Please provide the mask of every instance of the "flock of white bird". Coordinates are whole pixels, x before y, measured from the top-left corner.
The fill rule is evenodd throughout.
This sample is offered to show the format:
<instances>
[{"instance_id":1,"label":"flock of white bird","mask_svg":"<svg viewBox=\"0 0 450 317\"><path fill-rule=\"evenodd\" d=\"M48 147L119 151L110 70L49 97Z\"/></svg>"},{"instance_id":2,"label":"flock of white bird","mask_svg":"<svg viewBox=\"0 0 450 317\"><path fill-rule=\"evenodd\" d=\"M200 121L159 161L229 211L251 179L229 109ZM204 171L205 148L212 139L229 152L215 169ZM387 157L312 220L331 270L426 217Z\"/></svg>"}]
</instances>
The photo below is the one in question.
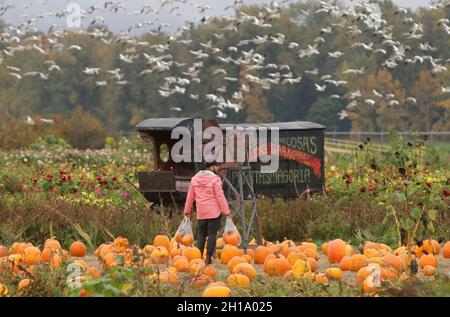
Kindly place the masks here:
<instances>
[{"instance_id":1,"label":"flock of white bird","mask_svg":"<svg viewBox=\"0 0 450 317\"><path fill-rule=\"evenodd\" d=\"M170 45L175 42L189 48L192 41L182 35L195 24L208 24L215 16L208 16L211 6L197 4L189 0L157 0L155 4L144 4L140 10L132 11L129 15L147 17L152 13L156 18L130 25L127 32L122 32L114 37L102 27L105 23L104 14L118 13L127 9L127 1L117 1L106 1L101 5L93 5L81 12L81 19L96 15L92 20L85 22L91 29L68 29L63 25L73 12L68 9L41 14L27 13L20 24L7 26L6 30L0 34L0 43L6 43L7 47L0 52L0 67L5 67L11 76L19 81L27 76L46 81L62 68L49 58L44 64L47 71L23 71L18 67L9 64L9 58L18 52L29 50L48 56L51 51L69 50L75 52L83 50L82 44L65 46L62 39L71 32L86 34L107 44L117 41L125 44L118 57L122 64L132 64L143 58L147 66L137 76L144 77L151 73L167 74L158 90L160 95L168 98L176 94L182 94L193 100L205 99L216 109L218 118L226 118L226 109L241 110L246 93L256 85L267 91L275 85L294 85L300 83L305 75L314 79L316 91L325 92L328 87L346 86L348 82L320 72L319 68L307 70L300 74L295 74L292 65L271 64L256 50L259 45L285 46L297 55L297 63L301 63L315 55L325 54L327 59L339 59L352 50L362 50L370 54L378 54L383 57L382 67L389 69L398 69L407 64L427 65L434 75L446 71L450 59L443 57L436 58L439 49L423 41L424 26L414 20L405 8L400 8L395 14L410 30L399 38L394 38L392 27L376 10L373 5L362 2L345 7L338 6L334 1L318 1L318 9L314 11L302 11L302 15L325 14L344 18L345 22L332 24L317 31L317 37L310 43L298 43L288 41L285 34L271 32L273 21L279 18L288 0L273 0L263 6L263 10L256 15L241 13L237 16L221 16L228 24L218 29L213 36L197 48L187 49L194 62L178 61L169 52ZM190 92L189 85L201 85L201 72L206 71L205 66L210 59L222 65L234 65L238 69L246 69L245 79L233 77L223 68L214 69L208 76L212 78L221 77L226 84L201 96ZM341 119L348 117L348 111L362 103L375 107L380 100L388 101L389 106L397 106L401 103L393 93L383 94L373 89L373 95L370 99L359 91L349 92L347 108L338 114ZM80 70L84 75L96 78L96 87L104 87L112 84L123 86L131 84L120 68L110 70L92 66ZM203 17L197 21L189 21L172 33L166 32L169 24L159 20L158 15L164 10L178 17L182 17L182 6L189 5ZM338 28L345 28L347 36L355 40L347 51L323 52L323 45ZM233 46L218 48L217 41L236 31L245 24L251 24L258 28L259 34L253 38L241 39ZM167 43L153 45L148 42L140 42L131 32L138 30L156 35L162 32L167 36ZM47 33L43 36L34 25L45 18L62 18L64 23L51 25ZM357 42L357 36L367 32L382 39L381 44ZM368 71L363 67L343 70L343 74L357 78ZM0 17L16 6L13 1L0 0ZM428 6L430 10L450 7L450 0L431 1ZM436 21L440 31L450 36L450 22L447 18ZM226 7L225 11L236 9L245 4L243 0L235 0L233 5ZM414 49L405 43L406 39L418 41ZM406 103L416 103L415 96L407 96ZM450 87L442 87L442 94L450 94ZM182 106L170 108L175 112L183 111ZM329 98L339 99L344 97L333 93ZM31 8L31 4L21 5L22 9ZM32 119L28 118L27 123L34 124ZM143 48L148 48L147 52L141 53ZM233 91L228 91L232 87L239 87ZM175 69L179 76L173 76ZM48 0L40 0L43 5Z\"/></svg>"}]
</instances>

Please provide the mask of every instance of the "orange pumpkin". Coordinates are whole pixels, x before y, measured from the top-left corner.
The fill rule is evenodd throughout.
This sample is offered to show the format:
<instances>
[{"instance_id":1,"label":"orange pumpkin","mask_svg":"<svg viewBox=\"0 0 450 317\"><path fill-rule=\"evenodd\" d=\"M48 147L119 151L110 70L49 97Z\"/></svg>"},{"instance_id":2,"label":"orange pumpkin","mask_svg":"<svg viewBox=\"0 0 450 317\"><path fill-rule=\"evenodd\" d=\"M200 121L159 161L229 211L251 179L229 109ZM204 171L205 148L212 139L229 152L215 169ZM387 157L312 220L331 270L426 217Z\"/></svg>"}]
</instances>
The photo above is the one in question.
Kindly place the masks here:
<instances>
[{"instance_id":1,"label":"orange pumpkin","mask_svg":"<svg viewBox=\"0 0 450 317\"><path fill-rule=\"evenodd\" d=\"M430 265L434 267L437 267L438 263L437 257L435 255L431 254L426 254L421 257L419 261L420 268L424 270L425 266Z\"/></svg>"},{"instance_id":2,"label":"orange pumpkin","mask_svg":"<svg viewBox=\"0 0 450 317\"><path fill-rule=\"evenodd\" d=\"M59 268L63 260L63 256L58 252L54 252L52 255L51 261L50 262L50 266L54 269L55 269Z\"/></svg>"},{"instance_id":3,"label":"orange pumpkin","mask_svg":"<svg viewBox=\"0 0 450 317\"><path fill-rule=\"evenodd\" d=\"M238 273L236 274L232 274L228 276L227 281L227 285L230 287L235 286L240 288L244 288L248 286L250 284L250 280L249 277L243 274Z\"/></svg>"},{"instance_id":4,"label":"orange pumpkin","mask_svg":"<svg viewBox=\"0 0 450 317\"><path fill-rule=\"evenodd\" d=\"M265 260L263 264L263 271L268 274L269 266L269 261L273 259L275 259L278 257L273 253L268 254L265 258Z\"/></svg>"},{"instance_id":5,"label":"orange pumpkin","mask_svg":"<svg viewBox=\"0 0 450 317\"><path fill-rule=\"evenodd\" d=\"M205 263L203 259L193 259L189 264L189 270L192 275L196 276L201 275L205 275L206 277L206 274L203 274L203 270L206 268Z\"/></svg>"},{"instance_id":6,"label":"orange pumpkin","mask_svg":"<svg viewBox=\"0 0 450 317\"><path fill-rule=\"evenodd\" d=\"M355 254L351 256L352 266L350 271L357 272L363 267L367 265L368 263L366 256L365 256L361 254Z\"/></svg>"},{"instance_id":7,"label":"orange pumpkin","mask_svg":"<svg viewBox=\"0 0 450 317\"><path fill-rule=\"evenodd\" d=\"M41 255L41 260L46 263L50 263L52 256L52 249L48 247L46 247L42 250Z\"/></svg>"},{"instance_id":8,"label":"orange pumpkin","mask_svg":"<svg viewBox=\"0 0 450 317\"><path fill-rule=\"evenodd\" d=\"M391 253L386 253L386 254L383 258L383 264L386 266L390 267L395 270L399 272L404 271L406 268L404 260L402 257L395 255Z\"/></svg>"},{"instance_id":9,"label":"orange pumpkin","mask_svg":"<svg viewBox=\"0 0 450 317\"><path fill-rule=\"evenodd\" d=\"M185 234L182 238L181 240L181 244L185 245L186 246L191 246L193 244L194 240L194 239L193 235L189 234Z\"/></svg>"},{"instance_id":10,"label":"orange pumpkin","mask_svg":"<svg viewBox=\"0 0 450 317\"><path fill-rule=\"evenodd\" d=\"M187 257L183 256L180 257L173 261L173 267L175 267L176 268L178 272L189 272L190 265L188 260Z\"/></svg>"},{"instance_id":11,"label":"orange pumpkin","mask_svg":"<svg viewBox=\"0 0 450 317\"><path fill-rule=\"evenodd\" d=\"M317 270L318 266L316 259L309 257L307 259L308 263L309 261L310 267L312 272L315 272Z\"/></svg>"},{"instance_id":12,"label":"orange pumpkin","mask_svg":"<svg viewBox=\"0 0 450 317\"><path fill-rule=\"evenodd\" d=\"M285 257L277 257L269 260L267 264L267 274L271 276L282 276L288 271L292 269L292 265L289 263Z\"/></svg>"},{"instance_id":13,"label":"orange pumpkin","mask_svg":"<svg viewBox=\"0 0 450 317\"><path fill-rule=\"evenodd\" d=\"M264 264L264 262L266 258L268 255L273 253L271 249L271 248L264 246L257 246L255 250L254 260L255 264Z\"/></svg>"},{"instance_id":14,"label":"orange pumpkin","mask_svg":"<svg viewBox=\"0 0 450 317\"><path fill-rule=\"evenodd\" d=\"M317 251L313 249L309 248L308 249L304 249L303 252L307 257L313 258L317 260L319 259L319 257Z\"/></svg>"},{"instance_id":15,"label":"orange pumpkin","mask_svg":"<svg viewBox=\"0 0 450 317\"><path fill-rule=\"evenodd\" d=\"M315 282L317 282L319 284L327 285L329 281L328 280L327 276L323 273L318 273L316 274L315 274L314 278Z\"/></svg>"},{"instance_id":16,"label":"orange pumpkin","mask_svg":"<svg viewBox=\"0 0 450 317\"><path fill-rule=\"evenodd\" d=\"M119 236L114 240L113 245L115 252L119 253L123 253L129 246L129 242L127 238L121 237Z\"/></svg>"},{"instance_id":17,"label":"orange pumpkin","mask_svg":"<svg viewBox=\"0 0 450 317\"><path fill-rule=\"evenodd\" d=\"M345 256L341 259L340 264L340 269L343 271L351 271L352 269L352 258L349 256Z\"/></svg>"},{"instance_id":18,"label":"orange pumpkin","mask_svg":"<svg viewBox=\"0 0 450 317\"><path fill-rule=\"evenodd\" d=\"M235 256L241 255L239 250L235 245L227 244L223 247L223 249L221 255L220 261L222 264L226 264Z\"/></svg>"},{"instance_id":19,"label":"orange pumpkin","mask_svg":"<svg viewBox=\"0 0 450 317\"><path fill-rule=\"evenodd\" d=\"M421 258L425 253L424 254L424 250L423 246L420 247L416 245L414 245L412 249L412 253L416 255L417 258Z\"/></svg>"},{"instance_id":20,"label":"orange pumpkin","mask_svg":"<svg viewBox=\"0 0 450 317\"><path fill-rule=\"evenodd\" d=\"M44 244L44 248L47 247L52 248L50 249L57 250L62 249L60 242L58 240L51 238L52 239L47 239Z\"/></svg>"},{"instance_id":21,"label":"orange pumpkin","mask_svg":"<svg viewBox=\"0 0 450 317\"><path fill-rule=\"evenodd\" d=\"M249 263L247 259L242 256L234 256L227 264L227 266L230 272L232 272L234 267L238 264L241 263Z\"/></svg>"},{"instance_id":22,"label":"orange pumpkin","mask_svg":"<svg viewBox=\"0 0 450 317\"><path fill-rule=\"evenodd\" d=\"M168 262L169 260L169 251L163 246L159 246L155 248L156 249L152 252L151 257L152 263L157 264L164 264Z\"/></svg>"},{"instance_id":23,"label":"orange pumpkin","mask_svg":"<svg viewBox=\"0 0 450 317\"><path fill-rule=\"evenodd\" d=\"M27 247L24 251L24 262L29 265L35 265L40 263L41 259L41 251L36 247Z\"/></svg>"},{"instance_id":24,"label":"orange pumpkin","mask_svg":"<svg viewBox=\"0 0 450 317\"><path fill-rule=\"evenodd\" d=\"M152 245L145 245L143 249L142 248L142 252L144 256L144 257L149 258L150 258L153 251L154 251L156 247Z\"/></svg>"},{"instance_id":25,"label":"orange pumpkin","mask_svg":"<svg viewBox=\"0 0 450 317\"><path fill-rule=\"evenodd\" d=\"M367 267L362 267L357 273L356 279L357 277L357 282L359 285L363 285L363 283L370 274L372 274L372 269L366 266Z\"/></svg>"},{"instance_id":26,"label":"orange pumpkin","mask_svg":"<svg viewBox=\"0 0 450 317\"><path fill-rule=\"evenodd\" d=\"M422 248L427 252L425 253L437 255L440 253L441 247L438 241L432 239L428 239L423 241Z\"/></svg>"},{"instance_id":27,"label":"orange pumpkin","mask_svg":"<svg viewBox=\"0 0 450 317\"><path fill-rule=\"evenodd\" d=\"M187 247L182 250L181 254L186 257L189 261L190 262L195 259L200 259L202 258L202 254L200 250L196 247Z\"/></svg>"},{"instance_id":28,"label":"orange pumpkin","mask_svg":"<svg viewBox=\"0 0 450 317\"><path fill-rule=\"evenodd\" d=\"M9 254L18 254L23 255L25 249L29 247L34 246L30 243L26 243L24 242L22 243L18 242L14 242L9 251Z\"/></svg>"},{"instance_id":29,"label":"orange pumpkin","mask_svg":"<svg viewBox=\"0 0 450 317\"><path fill-rule=\"evenodd\" d=\"M303 242L298 246L297 250L306 254L304 251L309 250L313 250L317 252L317 245L315 243L309 242Z\"/></svg>"},{"instance_id":30,"label":"orange pumpkin","mask_svg":"<svg viewBox=\"0 0 450 317\"><path fill-rule=\"evenodd\" d=\"M450 241L449 241L445 243L443 247L443 257L446 258L450 258Z\"/></svg>"},{"instance_id":31,"label":"orange pumpkin","mask_svg":"<svg viewBox=\"0 0 450 317\"><path fill-rule=\"evenodd\" d=\"M202 297L227 297L231 296L231 291L228 287L224 286L213 286L205 289L202 295Z\"/></svg>"},{"instance_id":32,"label":"orange pumpkin","mask_svg":"<svg viewBox=\"0 0 450 317\"><path fill-rule=\"evenodd\" d=\"M156 247L164 247L168 250L170 246L170 241L168 237L169 236L163 235L156 235L154 238L153 245Z\"/></svg>"},{"instance_id":33,"label":"orange pumpkin","mask_svg":"<svg viewBox=\"0 0 450 317\"><path fill-rule=\"evenodd\" d=\"M76 257L85 257L87 253L87 249L83 242L79 241L76 241L72 243L70 247L70 255Z\"/></svg>"},{"instance_id":34,"label":"orange pumpkin","mask_svg":"<svg viewBox=\"0 0 450 317\"><path fill-rule=\"evenodd\" d=\"M204 274L211 277L215 277L217 275L217 271L210 265L209 265L204 268L203 273Z\"/></svg>"},{"instance_id":35,"label":"orange pumpkin","mask_svg":"<svg viewBox=\"0 0 450 317\"><path fill-rule=\"evenodd\" d=\"M0 246L0 258L7 256L7 248L5 246L1 245Z\"/></svg>"},{"instance_id":36,"label":"orange pumpkin","mask_svg":"<svg viewBox=\"0 0 450 317\"><path fill-rule=\"evenodd\" d=\"M328 255L328 243L326 242L325 241L322 245L322 250L323 254Z\"/></svg>"},{"instance_id":37,"label":"orange pumpkin","mask_svg":"<svg viewBox=\"0 0 450 317\"><path fill-rule=\"evenodd\" d=\"M239 273L248 276L250 280L252 280L256 277L257 273L257 272L254 266L248 263L239 263L233 268L232 273L237 274Z\"/></svg>"},{"instance_id":38,"label":"orange pumpkin","mask_svg":"<svg viewBox=\"0 0 450 317\"><path fill-rule=\"evenodd\" d=\"M422 271L425 276L434 276L436 272L436 268L434 266L430 265L426 265L422 270Z\"/></svg>"},{"instance_id":39,"label":"orange pumpkin","mask_svg":"<svg viewBox=\"0 0 450 317\"><path fill-rule=\"evenodd\" d=\"M350 256L351 254L352 256L353 251L350 245L349 245L344 241L340 239L336 239L329 242L328 243L328 259L330 263L340 263L341 259L346 255Z\"/></svg>"},{"instance_id":40,"label":"orange pumpkin","mask_svg":"<svg viewBox=\"0 0 450 317\"><path fill-rule=\"evenodd\" d=\"M178 279L178 275L172 271L166 270L168 271L163 271L158 274L156 273L152 275L149 277L152 281L156 281L158 280L163 283L165 283L178 284L179 280Z\"/></svg>"},{"instance_id":41,"label":"orange pumpkin","mask_svg":"<svg viewBox=\"0 0 450 317\"><path fill-rule=\"evenodd\" d=\"M241 237L238 231L234 228L231 228L233 229L225 230L223 236L223 241L227 244L234 245L236 246L240 243Z\"/></svg>"}]
</instances>

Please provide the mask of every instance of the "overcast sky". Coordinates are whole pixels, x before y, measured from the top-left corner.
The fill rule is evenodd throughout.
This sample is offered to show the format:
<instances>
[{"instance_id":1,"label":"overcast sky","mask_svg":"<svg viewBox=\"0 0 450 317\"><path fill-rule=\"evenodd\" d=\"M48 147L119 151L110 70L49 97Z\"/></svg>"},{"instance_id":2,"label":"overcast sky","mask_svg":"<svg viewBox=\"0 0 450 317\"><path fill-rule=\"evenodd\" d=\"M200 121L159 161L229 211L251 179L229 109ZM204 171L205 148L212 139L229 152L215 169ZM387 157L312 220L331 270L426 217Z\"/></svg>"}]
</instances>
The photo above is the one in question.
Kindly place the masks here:
<instances>
[{"instance_id":1,"label":"overcast sky","mask_svg":"<svg viewBox=\"0 0 450 317\"><path fill-rule=\"evenodd\" d=\"M162 23L167 23L172 26L167 27L163 27L162 31L171 31L181 26L187 21L199 21L204 15L209 16L229 16L233 14L233 10L223 11L228 6L233 4L234 0L187 0L187 4L181 4L177 3L168 5L164 7L160 14L151 13L144 15L132 15L133 12L141 10L145 4L150 4L157 9L160 8L160 0L113 0L112 2L117 3L122 2L127 8L119 10L117 14L101 12L97 11L87 17L82 23L83 27L89 25L93 18L100 16L104 17L105 23L112 31L117 32L126 31L132 25L141 22L154 21L154 26L147 27L147 30L155 29ZM60 12L68 7L68 5L74 3L79 5L81 9L86 10L93 5L98 5L102 6L106 1L84 0L0 0L0 15L2 14L1 7L8 3L17 7L10 9L0 18L11 24L17 24L23 21L24 14L36 16L45 15L50 12ZM66 26L66 17L57 19L49 17L45 17L34 24L35 27L46 31L53 24L58 24L60 29ZM415 9L420 6L426 6L431 1L427 0L394 0L394 2L400 6ZM202 14L197 12L192 4L209 5L211 9ZM245 0L244 3L248 4L263 3L270 3L270 0ZM168 12L176 5L180 5L180 9L175 9L172 13ZM359 0L346 0L347 3L362 2ZM296 2L294 0L288 2Z\"/></svg>"}]
</instances>

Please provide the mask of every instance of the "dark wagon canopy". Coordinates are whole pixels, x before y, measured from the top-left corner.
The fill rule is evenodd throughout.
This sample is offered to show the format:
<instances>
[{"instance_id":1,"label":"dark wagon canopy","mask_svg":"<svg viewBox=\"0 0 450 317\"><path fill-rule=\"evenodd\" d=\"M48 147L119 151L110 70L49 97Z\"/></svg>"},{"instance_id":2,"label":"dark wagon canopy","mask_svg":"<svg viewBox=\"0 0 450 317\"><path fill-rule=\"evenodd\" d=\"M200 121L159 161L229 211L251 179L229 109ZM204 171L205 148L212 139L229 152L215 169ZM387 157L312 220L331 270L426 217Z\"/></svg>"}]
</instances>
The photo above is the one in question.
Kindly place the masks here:
<instances>
[{"instance_id":1,"label":"dark wagon canopy","mask_svg":"<svg viewBox=\"0 0 450 317\"><path fill-rule=\"evenodd\" d=\"M224 124L219 124L220 128L235 127L240 127L244 128L253 127L278 128L281 130L298 130L321 129L325 129L326 127L322 125L316 123L305 121L294 121L290 122L261 123ZM147 131L164 130L169 131L184 122L188 121L192 121L197 118L191 117L186 118L152 118L145 120L137 125L135 129L139 131Z\"/></svg>"},{"instance_id":2,"label":"dark wagon canopy","mask_svg":"<svg viewBox=\"0 0 450 317\"><path fill-rule=\"evenodd\" d=\"M161 146L167 144L169 151L178 140L171 140L171 131L175 128L181 126L192 128L195 119L202 119L202 129L212 126L216 126L224 130L231 128L279 128L279 137L277 141L279 149L279 167L275 173L261 173L261 162L250 162L251 172L255 193L270 196L295 197L307 190L322 191L324 184L324 131L326 127L317 123L302 121L263 123L218 124L214 118L210 120L192 117L187 118L151 118L140 123L134 128L141 133L141 138L145 141L154 143L153 149L156 159L153 167L153 171L141 176L147 179L146 183L149 189L146 196L150 197L150 192L160 195L163 190L159 191L154 187L163 186L158 184L158 178L174 178L169 188L173 188L177 193L186 192L190 178L202 167L198 163L174 162L170 158L166 161L161 160ZM237 177L231 168L228 175L231 180ZM168 171L174 175L169 177ZM183 200L183 194L179 198Z\"/></svg>"}]
</instances>

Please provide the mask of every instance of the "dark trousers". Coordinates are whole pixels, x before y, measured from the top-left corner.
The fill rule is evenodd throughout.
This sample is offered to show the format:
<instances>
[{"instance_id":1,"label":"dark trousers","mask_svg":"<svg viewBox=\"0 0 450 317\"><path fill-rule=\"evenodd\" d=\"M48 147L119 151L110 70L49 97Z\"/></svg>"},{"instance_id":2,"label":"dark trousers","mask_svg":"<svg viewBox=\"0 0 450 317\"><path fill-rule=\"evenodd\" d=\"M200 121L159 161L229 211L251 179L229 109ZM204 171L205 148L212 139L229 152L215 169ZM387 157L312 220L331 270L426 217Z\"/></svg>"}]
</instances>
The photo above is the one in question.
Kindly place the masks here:
<instances>
[{"instance_id":1,"label":"dark trousers","mask_svg":"<svg viewBox=\"0 0 450 317\"><path fill-rule=\"evenodd\" d=\"M211 219L206 219L198 220L197 231L197 247L201 250L202 254L205 247L206 239L208 237L207 250L207 256L212 257L215 251L216 246L217 234L219 230L221 222L221 215L217 218Z\"/></svg>"}]
</instances>

